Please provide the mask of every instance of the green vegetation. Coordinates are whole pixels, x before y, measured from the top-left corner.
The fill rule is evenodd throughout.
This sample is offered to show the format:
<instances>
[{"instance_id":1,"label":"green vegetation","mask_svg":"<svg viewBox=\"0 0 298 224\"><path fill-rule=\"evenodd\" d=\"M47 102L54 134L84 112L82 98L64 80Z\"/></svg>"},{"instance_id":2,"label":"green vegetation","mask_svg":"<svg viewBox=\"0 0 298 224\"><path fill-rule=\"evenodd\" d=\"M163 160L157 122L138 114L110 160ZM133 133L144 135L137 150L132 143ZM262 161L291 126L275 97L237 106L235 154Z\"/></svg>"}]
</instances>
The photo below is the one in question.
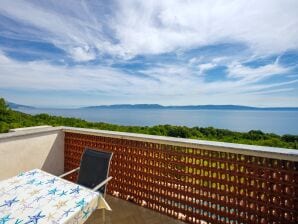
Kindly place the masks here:
<instances>
[{"instance_id":1,"label":"green vegetation","mask_svg":"<svg viewBox=\"0 0 298 224\"><path fill-rule=\"evenodd\" d=\"M11 110L6 104L4 99L0 98L0 133L6 132L10 129L15 128L43 125L62 126L66 126L107 130L148 134L154 135L178 137L185 138L198 139L227 142L248 144L268 146L298 149L298 135L285 135L281 136L270 133L264 133L258 130L253 130L245 133L232 131L223 129L218 129L211 127L205 128L195 127L191 128L183 126L159 125L150 127L146 126L126 126L109 124L101 122L89 122L81 119L73 118L67 118L59 116L52 116L47 114L31 115Z\"/></svg>"}]
</instances>

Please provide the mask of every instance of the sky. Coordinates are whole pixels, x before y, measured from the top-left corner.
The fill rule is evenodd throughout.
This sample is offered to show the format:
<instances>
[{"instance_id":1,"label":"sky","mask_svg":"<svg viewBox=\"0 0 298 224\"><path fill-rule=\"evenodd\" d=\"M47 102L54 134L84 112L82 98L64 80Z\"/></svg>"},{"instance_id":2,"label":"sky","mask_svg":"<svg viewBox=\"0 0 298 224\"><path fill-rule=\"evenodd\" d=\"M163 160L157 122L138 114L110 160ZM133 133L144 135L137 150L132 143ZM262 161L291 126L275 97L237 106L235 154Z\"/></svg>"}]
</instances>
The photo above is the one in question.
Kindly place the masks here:
<instances>
[{"instance_id":1,"label":"sky","mask_svg":"<svg viewBox=\"0 0 298 224\"><path fill-rule=\"evenodd\" d=\"M44 107L74 107L96 105L152 103L166 105L182 105L227 104L255 106L298 107L298 0L292 0L191 0L95 0L65 0L61 1L41 0L22 1L0 0L0 96L12 102L28 105Z\"/></svg>"}]
</instances>

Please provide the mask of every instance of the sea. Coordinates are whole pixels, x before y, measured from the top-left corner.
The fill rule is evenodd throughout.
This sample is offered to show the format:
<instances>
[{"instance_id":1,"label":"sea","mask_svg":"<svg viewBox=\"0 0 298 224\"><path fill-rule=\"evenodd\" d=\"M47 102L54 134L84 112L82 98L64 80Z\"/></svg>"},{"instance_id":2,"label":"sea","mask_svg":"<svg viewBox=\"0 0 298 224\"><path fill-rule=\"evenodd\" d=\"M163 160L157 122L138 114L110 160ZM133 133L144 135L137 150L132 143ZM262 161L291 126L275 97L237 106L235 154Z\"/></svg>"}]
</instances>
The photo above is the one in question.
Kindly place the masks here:
<instances>
[{"instance_id":1,"label":"sea","mask_svg":"<svg viewBox=\"0 0 298 224\"><path fill-rule=\"evenodd\" d=\"M234 131L246 132L252 130L260 130L267 133L273 133L281 135L286 134L298 135L298 111L273 111L235 110L193 110L159 109L101 109L95 108L73 109L19 108L19 111L30 114L35 114L46 113L52 115L80 118L88 121L97 122L103 122L121 125L150 126L167 124L191 127L197 126L200 127L211 127L224 129L228 129Z\"/></svg>"}]
</instances>

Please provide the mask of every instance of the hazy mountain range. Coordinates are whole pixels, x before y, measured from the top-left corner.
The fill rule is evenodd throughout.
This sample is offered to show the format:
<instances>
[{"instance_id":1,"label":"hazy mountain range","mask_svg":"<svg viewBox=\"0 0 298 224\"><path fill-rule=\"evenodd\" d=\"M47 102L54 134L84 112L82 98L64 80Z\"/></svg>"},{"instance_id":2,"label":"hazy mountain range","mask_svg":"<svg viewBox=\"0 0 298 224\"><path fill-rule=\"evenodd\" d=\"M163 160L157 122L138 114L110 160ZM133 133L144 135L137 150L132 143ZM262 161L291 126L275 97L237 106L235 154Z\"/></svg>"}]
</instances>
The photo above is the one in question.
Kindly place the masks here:
<instances>
[{"instance_id":1,"label":"hazy mountain range","mask_svg":"<svg viewBox=\"0 0 298 224\"><path fill-rule=\"evenodd\" d=\"M255 107L236 105L195 105L175 106L165 106L157 104L119 104L115 105L107 105L93 106L83 107L81 108L90 109L173 109L180 110L178 109L185 110L298 110L298 107Z\"/></svg>"},{"instance_id":2,"label":"hazy mountain range","mask_svg":"<svg viewBox=\"0 0 298 224\"><path fill-rule=\"evenodd\" d=\"M268 110L273 111L271 110L282 111L298 111L298 107L256 107L237 105L197 105L175 106L165 106L157 104L117 104L113 105L103 105L95 106L81 107L76 109L160 109L187 110ZM30 109L38 108L39 107L35 107L8 102L9 107L13 109L27 108Z\"/></svg>"}]
</instances>

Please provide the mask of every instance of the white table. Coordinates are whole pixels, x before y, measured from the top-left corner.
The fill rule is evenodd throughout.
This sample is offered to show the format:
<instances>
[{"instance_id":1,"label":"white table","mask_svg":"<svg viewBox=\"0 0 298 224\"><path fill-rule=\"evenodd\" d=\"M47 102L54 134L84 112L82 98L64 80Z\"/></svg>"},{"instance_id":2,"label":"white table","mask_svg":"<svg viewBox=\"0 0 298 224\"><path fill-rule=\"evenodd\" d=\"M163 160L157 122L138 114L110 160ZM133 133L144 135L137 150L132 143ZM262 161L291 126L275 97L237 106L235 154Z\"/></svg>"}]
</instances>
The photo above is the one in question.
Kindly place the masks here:
<instances>
[{"instance_id":1,"label":"white table","mask_svg":"<svg viewBox=\"0 0 298 224\"><path fill-rule=\"evenodd\" d=\"M109 207L99 193L73 183L35 168L34 170L22 173L17 176L11 178L0 182L0 224L43 224L41 223L52 224L64 223L71 224L83 224L96 208L104 208L109 209Z\"/></svg>"}]
</instances>

